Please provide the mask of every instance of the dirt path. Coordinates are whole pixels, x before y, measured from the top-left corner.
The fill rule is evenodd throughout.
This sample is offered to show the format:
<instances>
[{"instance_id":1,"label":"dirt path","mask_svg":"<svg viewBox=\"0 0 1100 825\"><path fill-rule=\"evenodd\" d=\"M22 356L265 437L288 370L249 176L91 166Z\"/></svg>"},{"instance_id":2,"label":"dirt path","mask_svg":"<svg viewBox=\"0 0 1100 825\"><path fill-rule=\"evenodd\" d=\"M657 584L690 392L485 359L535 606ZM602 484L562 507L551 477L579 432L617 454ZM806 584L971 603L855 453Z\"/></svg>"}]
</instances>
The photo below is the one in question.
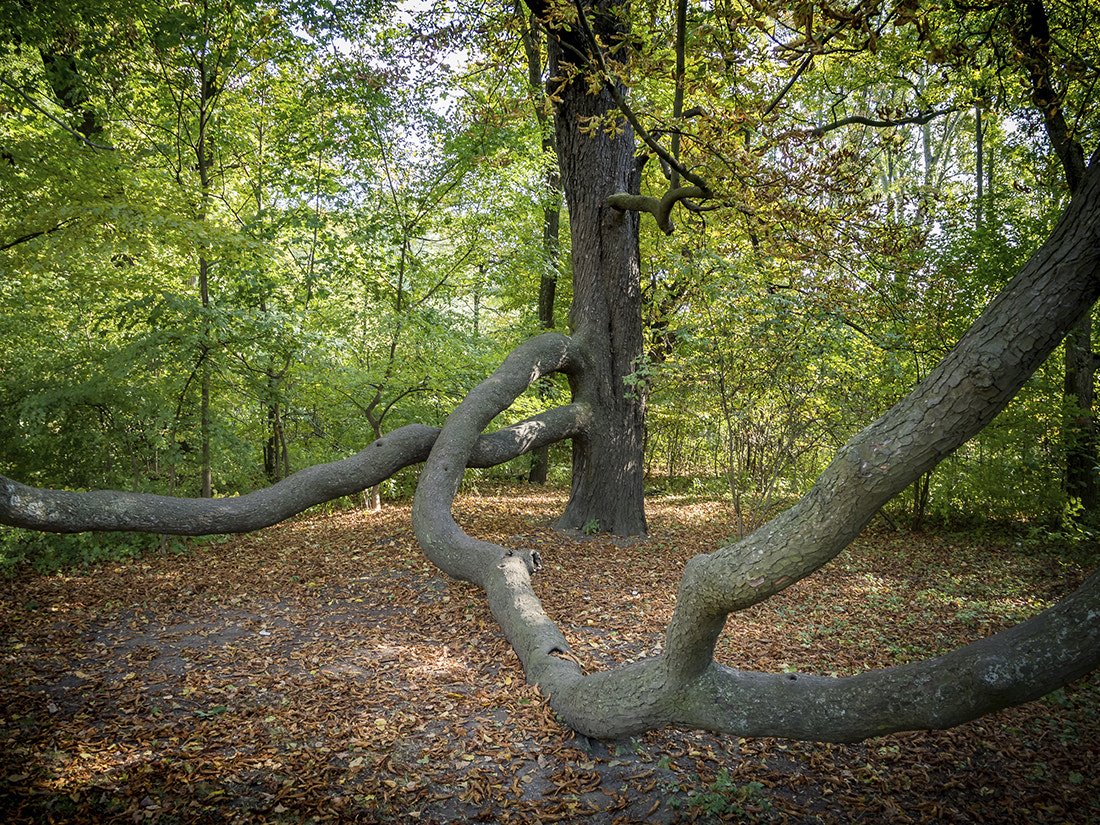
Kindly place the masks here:
<instances>
[{"instance_id":1,"label":"dirt path","mask_svg":"<svg viewBox=\"0 0 1100 825\"><path fill-rule=\"evenodd\" d=\"M307 519L177 556L58 576L25 575L0 584L0 818L12 822L598 822L1100 822L1098 687L1086 681L1049 699L947 732L898 735L849 747L733 738L670 730L611 745L579 739L561 727L522 674L475 588L443 579L417 552L405 507L380 514L349 512ZM842 673L894 663L970 639L1037 609L1080 572L1050 558L1011 559L1003 548L960 547L938 538L867 536L847 564L837 566L732 621L721 646L722 659L735 666ZM538 546L547 562L539 593L587 667L594 668L658 653L682 563L729 533L720 504L665 499L651 504L652 537L634 546L562 537L547 528L562 496L522 487L461 498L457 514L470 531ZM939 573L946 553L954 560L950 582ZM1003 562L999 591L985 573ZM969 579L962 573L970 563L984 572Z\"/></svg>"}]
</instances>

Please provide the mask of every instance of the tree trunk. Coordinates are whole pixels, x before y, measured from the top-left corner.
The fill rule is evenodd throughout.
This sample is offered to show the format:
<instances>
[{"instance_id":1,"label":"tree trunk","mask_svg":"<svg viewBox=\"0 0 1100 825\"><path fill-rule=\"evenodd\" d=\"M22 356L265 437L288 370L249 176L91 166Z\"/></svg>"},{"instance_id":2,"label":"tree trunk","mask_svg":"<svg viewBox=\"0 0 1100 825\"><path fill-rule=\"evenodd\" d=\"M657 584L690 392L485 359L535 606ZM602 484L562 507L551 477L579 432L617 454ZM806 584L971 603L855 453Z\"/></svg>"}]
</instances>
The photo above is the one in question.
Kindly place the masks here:
<instances>
[{"instance_id":1,"label":"tree trunk","mask_svg":"<svg viewBox=\"0 0 1100 825\"><path fill-rule=\"evenodd\" d=\"M200 454L201 496L210 499L213 495L211 446L212 434L211 388L212 374L212 356L214 349L214 337L210 314L210 262L204 249L200 254L198 265L198 284L202 309L201 379L200 394ZM200 189L199 221L205 221L208 217L212 195L211 175L213 159L208 131L216 93L216 80L213 70L209 70L203 57L196 64L199 80L196 140L194 146Z\"/></svg>"},{"instance_id":2,"label":"tree trunk","mask_svg":"<svg viewBox=\"0 0 1100 825\"><path fill-rule=\"evenodd\" d=\"M593 95L583 73L561 88L555 115L555 130L562 183L566 192L572 241L573 302L569 318L574 343L579 345L582 366L569 377L574 401L591 409L591 431L573 440L572 489L558 527L596 529L620 535L645 535L646 529L643 495L644 458L643 451L645 385L628 386L625 379L638 371L643 350L638 213L615 210L606 201L617 192L638 193L640 177L631 127L617 118L613 137L603 128L616 106L606 88ZM562 77L577 50L589 51L576 27L560 36L574 38L567 50L552 39L550 77ZM625 35L613 20L614 11L592 13L591 26L606 45ZM581 130L595 118L602 124L590 135Z\"/></svg>"},{"instance_id":3,"label":"tree trunk","mask_svg":"<svg viewBox=\"0 0 1100 825\"><path fill-rule=\"evenodd\" d=\"M545 175L546 197L551 199L543 206L543 266L540 276L538 299L538 322L543 331L556 329L555 303L558 272L561 192L562 186L560 175L556 168L549 167ZM534 109L542 136L542 148L544 159L554 158L556 167L556 154L553 134L543 105L542 59L538 23L533 13L522 31L522 39L527 61L528 82L532 92L537 97ZM546 484L549 471L549 444L532 451L528 479L529 483ZM552 385L545 380L539 383L539 398L547 398Z\"/></svg>"},{"instance_id":4,"label":"tree trunk","mask_svg":"<svg viewBox=\"0 0 1100 825\"><path fill-rule=\"evenodd\" d=\"M206 257L202 256L199 260L199 284L201 304L204 311L202 323L203 341L200 357L201 364L200 381L200 460L201 494L203 498L211 498L213 494L211 443L211 356L213 348L211 328L208 313L210 305L209 296L209 266Z\"/></svg>"},{"instance_id":5,"label":"tree trunk","mask_svg":"<svg viewBox=\"0 0 1100 825\"><path fill-rule=\"evenodd\" d=\"M1086 515L1094 512L1097 499L1095 420L1092 408L1094 373L1090 320L1086 311L1066 338L1064 384L1065 398L1063 422L1066 461L1065 478L1067 495L1080 501ZM1042 113L1049 141L1062 166L1066 183L1072 196L1084 186L1087 170L1083 147L1066 120L1062 95L1055 89L1051 61L1051 34L1047 12L1042 0L1027 0L1016 12L1022 16L1012 30L1014 40L1028 75L1033 106Z\"/></svg>"},{"instance_id":6,"label":"tree trunk","mask_svg":"<svg viewBox=\"0 0 1100 825\"><path fill-rule=\"evenodd\" d=\"M1094 514L1097 506L1096 427L1092 412L1094 375L1091 339L1091 313L1085 312L1065 340L1064 389L1066 407L1064 416L1066 463L1065 482L1067 496L1079 502L1084 516Z\"/></svg>"}]
</instances>

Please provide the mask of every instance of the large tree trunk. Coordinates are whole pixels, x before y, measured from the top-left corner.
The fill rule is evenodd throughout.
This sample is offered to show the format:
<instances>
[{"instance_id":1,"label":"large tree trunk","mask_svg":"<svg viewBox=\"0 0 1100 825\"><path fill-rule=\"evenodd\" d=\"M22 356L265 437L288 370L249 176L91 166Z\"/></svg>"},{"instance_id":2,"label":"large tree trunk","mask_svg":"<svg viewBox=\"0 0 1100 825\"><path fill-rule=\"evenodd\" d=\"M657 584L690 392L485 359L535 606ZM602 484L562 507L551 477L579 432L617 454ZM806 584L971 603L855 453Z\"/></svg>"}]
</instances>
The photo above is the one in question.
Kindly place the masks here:
<instances>
[{"instance_id":1,"label":"large tree trunk","mask_svg":"<svg viewBox=\"0 0 1100 825\"><path fill-rule=\"evenodd\" d=\"M562 180L568 204L572 244L573 302L568 320L582 363L570 377L574 401L591 409L591 429L582 437L573 439L572 486L569 501L559 522L561 528L598 529L620 535L643 535L646 531L643 495L644 463L643 450L645 383L627 384L626 378L637 373L643 352L638 213L618 211L607 204L610 195L638 192L640 173L636 160L633 130L617 118L613 137L604 128L617 107L606 88L594 94L583 72L561 88L555 115L556 138ZM565 77L577 52L586 53L589 47L576 28L558 33L561 38L571 38L565 50L557 40L551 39L551 77ZM612 12L590 12L592 28L603 43L612 43L625 34L616 27ZM581 130L598 123L591 135Z\"/></svg>"}]
</instances>

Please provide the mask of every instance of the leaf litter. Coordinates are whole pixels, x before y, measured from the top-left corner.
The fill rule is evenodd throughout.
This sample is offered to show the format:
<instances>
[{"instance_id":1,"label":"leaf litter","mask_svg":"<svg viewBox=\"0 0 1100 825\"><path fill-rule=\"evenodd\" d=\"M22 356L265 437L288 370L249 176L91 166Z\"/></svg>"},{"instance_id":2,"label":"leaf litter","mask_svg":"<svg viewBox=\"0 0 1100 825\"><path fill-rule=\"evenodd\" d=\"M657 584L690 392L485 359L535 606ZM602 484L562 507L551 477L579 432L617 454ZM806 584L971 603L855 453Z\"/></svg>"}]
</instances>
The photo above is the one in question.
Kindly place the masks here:
<instances>
[{"instance_id":1,"label":"leaf litter","mask_svg":"<svg viewBox=\"0 0 1100 825\"><path fill-rule=\"evenodd\" d=\"M7 822L296 822L491 823L860 822L1100 822L1100 678L1093 675L1047 698L946 731L897 734L850 746L730 737L670 729L615 743L594 742L564 729L523 673L476 587L447 579L418 552L406 506L309 515L248 536L197 545L183 553L49 576L27 571L0 584L0 813ZM1006 627L1048 606L1087 572L1055 555L950 536L869 531L841 559L770 600L730 618L716 656L731 667L841 675L922 659ZM456 502L455 517L473 535L537 549L545 560L535 588L586 672L659 654L683 565L692 555L719 547L732 532L732 516L719 501L667 496L647 500L650 537L629 542L557 532L550 528L566 492L519 485L471 486Z\"/></svg>"}]
</instances>

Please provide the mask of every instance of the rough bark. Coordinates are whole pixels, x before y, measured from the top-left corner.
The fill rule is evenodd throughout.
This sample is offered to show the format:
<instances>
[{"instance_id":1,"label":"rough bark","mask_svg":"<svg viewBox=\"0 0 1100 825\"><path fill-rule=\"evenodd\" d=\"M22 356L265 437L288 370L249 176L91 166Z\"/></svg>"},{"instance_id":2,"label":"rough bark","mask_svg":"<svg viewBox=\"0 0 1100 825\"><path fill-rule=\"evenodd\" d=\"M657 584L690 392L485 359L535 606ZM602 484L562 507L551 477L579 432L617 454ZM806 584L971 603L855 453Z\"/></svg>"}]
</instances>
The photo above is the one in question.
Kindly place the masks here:
<instances>
[{"instance_id":1,"label":"rough bark","mask_svg":"<svg viewBox=\"0 0 1100 825\"><path fill-rule=\"evenodd\" d=\"M180 535L205 535L251 531L275 524L317 504L362 491L388 478L402 468L426 460L441 429L415 423L392 431L352 457L340 461L308 467L267 488L235 498L193 499L114 491L75 492L38 489L0 475L0 524L37 530L63 533L87 531L140 531ZM468 467L492 467L517 457L538 446L572 437L581 431L584 410L575 405L555 409L481 437L476 442L468 460Z\"/></svg>"},{"instance_id":2,"label":"rough bark","mask_svg":"<svg viewBox=\"0 0 1100 825\"><path fill-rule=\"evenodd\" d=\"M582 365L570 378L574 399L592 410L591 426L585 436L573 440L572 486L568 503L559 522L560 528L597 528L620 535L645 535L643 437L645 398L644 382L630 389L625 380L639 370L643 351L639 247L639 216L612 208L607 201L616 193L638 193L640 174L634 155L633 130L619 119L614 137L601 127L590 134L584 129L592 123L601 122L617 110L612 95L605 88L592 94L583 73L560 88L555 113L555 131L562 182L566 191L572 243L573 301L569 319L573 339L578 343ZM590 46L575 27L550 39L551 77L566 77L577 54L586 54ZM609 45L624 36L613 3L610 10L589 10L593 30L601 42Z\"/></svg>"}]
</instances>

